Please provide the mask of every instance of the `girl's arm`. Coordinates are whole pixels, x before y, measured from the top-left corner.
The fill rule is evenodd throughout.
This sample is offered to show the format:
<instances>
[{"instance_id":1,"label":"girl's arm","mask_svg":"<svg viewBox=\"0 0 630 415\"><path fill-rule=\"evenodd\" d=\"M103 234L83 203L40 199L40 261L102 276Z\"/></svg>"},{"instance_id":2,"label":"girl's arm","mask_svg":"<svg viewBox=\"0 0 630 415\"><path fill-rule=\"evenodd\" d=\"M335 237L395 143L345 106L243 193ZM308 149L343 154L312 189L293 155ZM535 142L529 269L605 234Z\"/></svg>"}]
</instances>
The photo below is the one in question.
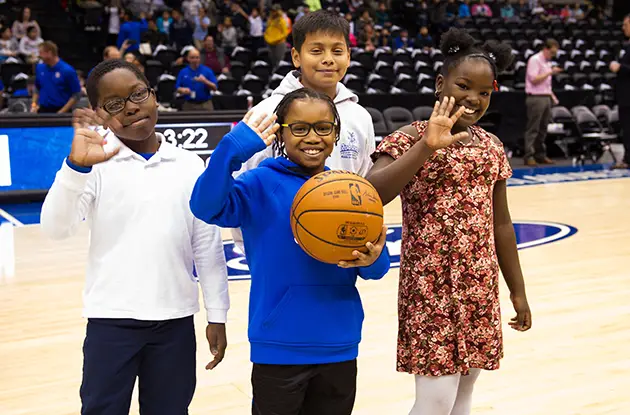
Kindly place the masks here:
<instances>
[{"instance_id":1,"label":"girl's arm","mask_svg":"<svg viewBox=\"0 0 630 415\"><path fill-rule=\"evenodd\" d=\"M276 117L259 117L250 122L251 110L245 117L232 131L225 135L213 153L207 168L197 180L191 196L190 205L191 210L195 217L207 223L213 224L224 227L240 227L243 221L247 219L251 196L250 181L246 176L237 180L233 179L233 173L239 170L244 162L273 142L278 126L274 124Z\"/></svg>"},{"instance_id":2,"label":"girl's arm","mask_svg":"<svg viewBox=\"0 0 630 415\"><path fill-rule=\"evenodd\" d=\"M429 158L435 150L446 147L469 136L466 131L453 135L450 131L464 111L464 107L460 107L458 111L451 115L455 104L454 98L445 97L442 102L436 102L426 130L422 139L417 142L418 134L414 126L409 125L385 138L379 147L378 151L388 144L392 146L391 150L397 158L396 159L390 154L385 153L381 154L368 174L367 178L377 190L384 204L391 202L411 180L418 171Z\"/></svg>"},{"instance_id":3,"label":"girl's arm","mask_svg":"<svg viewBox=\"0 0 630 415\"><path fill-rule=\"evenodd\" d=\"M507 188L505 180L500 180L495 185L493 193L494 229L496 250L500 268L510 292L510 297L517 314L510 322L510 326L515 329L521 331L525 331L531 328L532 321L531 314L527 299L524 281L517 250L516 236L510 215L507 199Z\"/></svg>"}]
</instances>

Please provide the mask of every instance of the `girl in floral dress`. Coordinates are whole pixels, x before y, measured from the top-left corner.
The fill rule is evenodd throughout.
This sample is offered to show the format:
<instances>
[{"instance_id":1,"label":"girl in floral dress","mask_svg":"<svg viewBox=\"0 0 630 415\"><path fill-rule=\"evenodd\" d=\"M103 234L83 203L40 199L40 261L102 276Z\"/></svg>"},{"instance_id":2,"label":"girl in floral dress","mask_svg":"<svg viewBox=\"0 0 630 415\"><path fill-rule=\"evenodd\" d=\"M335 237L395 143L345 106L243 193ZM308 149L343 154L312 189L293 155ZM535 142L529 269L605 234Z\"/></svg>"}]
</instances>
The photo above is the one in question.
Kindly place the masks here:
<instances>
[{"instance_id":1,"label":"girl in floral dress","mask_svg":"<svg viewBox=\"0 0 630 415\"><path fill-rule=\"evenodd\" d=\"M375 164L368 177L387 204L401 193L403 220L399 296L399 322L397 370L416 375L416 401L409 415L466 415L470 413L473 387L480 371L497 369L503 354L499 297L499 267L504 276L516 314L509 324L514 330L525 331L531 327L531 317L517 251L515 235L508 208L506 193L506 180L512 173L501 142L494 136L475 124L487 111L492 91L497 89L496 76L512 62L511 47L490 42L480 47L464 30L451 29L443 37L441 46L445 59L441 73L436 79L436 94L438 98L429 121L417 121L391 134L382 141L373 156Z\"/></svg>"}]
</instances>

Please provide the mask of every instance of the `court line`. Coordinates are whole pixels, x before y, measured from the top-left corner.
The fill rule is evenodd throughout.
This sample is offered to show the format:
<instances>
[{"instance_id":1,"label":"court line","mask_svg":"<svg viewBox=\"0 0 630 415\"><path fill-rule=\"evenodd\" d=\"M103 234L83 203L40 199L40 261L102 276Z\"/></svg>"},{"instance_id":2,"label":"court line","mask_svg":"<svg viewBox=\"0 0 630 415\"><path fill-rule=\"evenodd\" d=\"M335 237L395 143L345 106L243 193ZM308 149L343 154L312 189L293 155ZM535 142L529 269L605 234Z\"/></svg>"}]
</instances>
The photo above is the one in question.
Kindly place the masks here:
<instances>
[{"instance_id":1,"label":"court line","mask_svg":"<svg viewBox=\"0 0 630 415\"><path fill-rule=\"evenodd\" d=\"M20 227L24 226L24 224L8 213L2 209L0 209L0 215L15 226Z\"/></svg>"}]
</instances>

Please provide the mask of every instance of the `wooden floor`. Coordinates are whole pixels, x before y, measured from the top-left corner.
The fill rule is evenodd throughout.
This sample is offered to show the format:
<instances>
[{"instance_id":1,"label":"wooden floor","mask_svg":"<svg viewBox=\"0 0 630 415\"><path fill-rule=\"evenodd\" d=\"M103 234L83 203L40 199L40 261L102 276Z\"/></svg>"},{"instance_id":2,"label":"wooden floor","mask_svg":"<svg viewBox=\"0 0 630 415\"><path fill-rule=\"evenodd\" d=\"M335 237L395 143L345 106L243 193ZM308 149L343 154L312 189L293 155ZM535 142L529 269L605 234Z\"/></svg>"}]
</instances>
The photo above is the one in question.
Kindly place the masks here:
<instances>
[{"instance_id":1,"label":"wooden floor","mask_svg":"<svg viewBox=\"0 0 630 415\"><path fill-rule=\"evenodd\" d=\"M579 228L576 234L564 240L520 251L533 315L533 329L526 333L513 332L506 324L513 314L505 285L501 286L506 356L499 371L482 373L474 397L474 414L495 415L630 415L630 219L630 179L619 179L508 188L513 220L559 222ZM86 231L62 244L44 240L37 226L0 229L1 256L10 256L8 241L13 237L15 248L15 270L7 269L0 276L0 415L62 415L79 413L78 391L81 375L81 349L85 327L81 314L81 295L86 257ZM360 282L366 314L359 364L358 394L354 413L358 415L388 415L407 414L413 400L413 377L395 372L396 308L398 270L394 268L382 282ZM203 313L196 316L199 341L198 386L190 414L246 415L249 410L251 395L249 379L248 345L246 336L248 281L230 282L232 305L228 325L229 345L226 360L212 373L203 369L209 357L203 334ZM387 208L387 222L400 223L400 205L396 202ZM131 413L138 414L135 403Z\"/></svg>"}]
</instances>

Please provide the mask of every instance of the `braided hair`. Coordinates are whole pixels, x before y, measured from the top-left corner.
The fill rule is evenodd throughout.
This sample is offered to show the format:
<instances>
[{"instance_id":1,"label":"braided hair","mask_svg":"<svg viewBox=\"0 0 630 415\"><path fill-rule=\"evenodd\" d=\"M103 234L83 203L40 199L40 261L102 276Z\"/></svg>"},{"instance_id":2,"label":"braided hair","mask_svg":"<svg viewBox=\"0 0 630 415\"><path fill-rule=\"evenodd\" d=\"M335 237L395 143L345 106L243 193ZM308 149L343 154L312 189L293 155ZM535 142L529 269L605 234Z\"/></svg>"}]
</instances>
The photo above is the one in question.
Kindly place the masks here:
<instances>
[{"instance_id":1,"label":"braided hair","mask_svg":"<svg viewBox=\"0 0 630 415\"><path fill-rule=\"evenodd\" d=\"M126 69L130 71L141 81L150 87L150 83L144 74L133 64L120 59L114 59L112 60L106 60L98 64L91 72L86 83L86 88L89 101L92 108L96 108L98 105L98 84L104 75L117 69Z\"/></svg>"},{"instance_id":2,"label":"braided hair","mask_svg":"<svg viewBox=\"0 0 630 415\"><path fill-rule=\"evenodd\" d=\"M277 116L277 123L281 125L286 123L286 118L293 101L301 99L305 99L320 100L326 102L329 106L334 118L335 128L335 144L337 143L340 137L340 133L341 123L339 114L333 101L328 95L318 92L308 88L302 88L291 92L284 96L274 111ZM285 146L282 136L282 131L284 127L281 126L276 135L273 145L273 149L275 153L287 157Z\"/></svg>"},{"instance_id":3,"label":"braided hair","mask_svg":"<svg viewBox=\"0 0 630 415\"><path fill-rule=\"evenodd\" d=\"M441 75L445 76L462 62L467 59L483 59L487 61L492 69L495 80L498 74L508 68L513 60L512 49L510 45L493 41L488 41L480 46L476 41L465 29L452 28L441 37L440 48L445 57L441 71Z\"/></svg>"}]
</instances>

